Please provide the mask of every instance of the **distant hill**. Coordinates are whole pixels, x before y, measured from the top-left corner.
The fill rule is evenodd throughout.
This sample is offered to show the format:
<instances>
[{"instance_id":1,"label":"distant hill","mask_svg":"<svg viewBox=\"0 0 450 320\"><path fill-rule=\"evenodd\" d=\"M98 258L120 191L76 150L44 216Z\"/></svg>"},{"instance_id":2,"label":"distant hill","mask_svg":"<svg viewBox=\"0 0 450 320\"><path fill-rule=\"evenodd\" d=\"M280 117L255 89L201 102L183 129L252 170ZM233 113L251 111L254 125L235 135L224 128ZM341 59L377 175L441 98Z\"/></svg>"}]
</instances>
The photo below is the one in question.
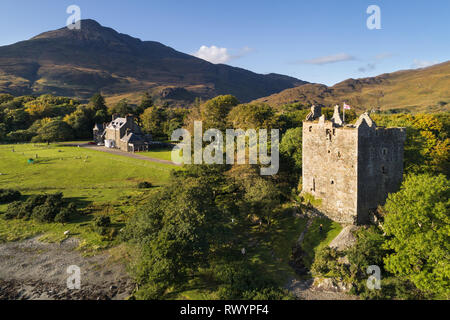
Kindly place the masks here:
<instances>
[{"instance_id":1,"label":"distant hill","mask_svg":"<svg viewBox=\"0 0 450 320\"><path fill-rule=\"evenodd\" d=\"M191 102L195 97L210 98L220 94L234 94L241 102L246 102L304 84L305 82L291 77L275 74L262 75L243 69L221 64L216 65L190 55L179 52L158 42L143 41L102 26L94 20L81 20L81 30L71 30L64 28L43 33L29 40L6 46L0 47L0 92L19 95L49 93L85 99L100 91L106 95L127 95L132 97L143 91L149 91L160 97L170 101Z\"/></svg>"},{"instance_id":2,"label":"distant hill","mask_svg":"<svg viewBox=\"0 0 450 320\"><path fill-rule=\"evenodd\" d=\"M407 109L412 112L439 111L450 110L450 61L426 68L402 71L380 75L376 77L357 79L349 79L330 87L320 84L308 84L288 89L276 94L255 100L259 102L265 102L275 107L291 103L315 104L326 106L342 105L344 101L360 110L375 109L387 110L392 109Z\"/></svg>"}]
</instances>

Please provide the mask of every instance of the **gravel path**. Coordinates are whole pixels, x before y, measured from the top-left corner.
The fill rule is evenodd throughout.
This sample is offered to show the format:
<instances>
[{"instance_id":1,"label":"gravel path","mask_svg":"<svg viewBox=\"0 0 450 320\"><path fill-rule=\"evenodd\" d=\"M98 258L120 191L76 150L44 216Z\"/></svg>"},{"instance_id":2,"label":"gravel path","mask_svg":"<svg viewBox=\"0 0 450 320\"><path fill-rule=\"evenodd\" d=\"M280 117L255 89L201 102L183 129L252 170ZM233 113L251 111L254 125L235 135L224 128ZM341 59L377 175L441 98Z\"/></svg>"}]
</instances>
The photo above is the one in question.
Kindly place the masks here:
<instances>
[{"instance_id":1,"label":"gravel path","mask_svg":"<svg viewBox=\"0 0 450 320\"><path fill-rule=\"evenodd\" d=\"M77 299L97 300L114 299L118 300L125 299L130 295L134 287L133 281L129 278L123 265L111 261L110 256L106 253L90 257L84 257L75 249L78 245L78 239L70 238L60 243L42 243L37 237L23 241L0 244L0 299L17 300L54 300ZM72 265L79 266L81 274L81 289L67 289L67 279L72 275L67 272L67 268Z\"/></svg>"}]
</instances>

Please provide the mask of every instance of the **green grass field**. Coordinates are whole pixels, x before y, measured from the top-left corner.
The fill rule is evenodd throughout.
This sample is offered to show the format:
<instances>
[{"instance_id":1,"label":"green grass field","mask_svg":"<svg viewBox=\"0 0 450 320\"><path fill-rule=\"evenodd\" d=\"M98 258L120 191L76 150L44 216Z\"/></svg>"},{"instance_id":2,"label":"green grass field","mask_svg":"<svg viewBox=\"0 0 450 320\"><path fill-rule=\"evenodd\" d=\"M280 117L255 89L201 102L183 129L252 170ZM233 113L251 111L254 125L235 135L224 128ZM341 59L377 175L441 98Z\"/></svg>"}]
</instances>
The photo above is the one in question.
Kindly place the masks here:
<instances>
[{"instance_id":1,"label":"green grass field","mask_svg":"<svg viewBox=\"0 0 450 320\"><path fill-rule=\"evenodd\" d=\"M159 159L163 160L172 161L171 155L172 151L172 148L160 148L158 149L153 149L149 151L144 152L140 152L137 154L153 158Z\"/></svg>"},{"instance_id":2,"label":"green grass field","mask_svg":"<svg viewBox=\"0 0 450 320\"><path fill-rule=\"evenodd\" d=\"M89 249L96 248L102 248L108 245L108 241L103 241L102 237L92 232L89 221L95 214L107 214L111 216L113 222L119 227L123 225L128 215L132 213L138 203L146 198L148 194L167 182L171 171L178 167L170 165L150 162L86 149L55 144L22 144L20 145L0 145L0 188L9 188L19 190L25 197L32 194L62 192L64 196L75 202L82 211L89 214L67 225L55 224L40 224L33 221L27 221L19 220L7 221L0 219L0 241L14 241L30 237L37 234L43 234L45 239L56 241L62 239L64 230L69 230L83 240L81 246ZM142 181L149 181L156 187L145 191L138 189L137 184ZM0 205L0 212L4 211L8 205ZM28 159L34 159L34 164L28 163Z\"/></svg>"}]
</instances>

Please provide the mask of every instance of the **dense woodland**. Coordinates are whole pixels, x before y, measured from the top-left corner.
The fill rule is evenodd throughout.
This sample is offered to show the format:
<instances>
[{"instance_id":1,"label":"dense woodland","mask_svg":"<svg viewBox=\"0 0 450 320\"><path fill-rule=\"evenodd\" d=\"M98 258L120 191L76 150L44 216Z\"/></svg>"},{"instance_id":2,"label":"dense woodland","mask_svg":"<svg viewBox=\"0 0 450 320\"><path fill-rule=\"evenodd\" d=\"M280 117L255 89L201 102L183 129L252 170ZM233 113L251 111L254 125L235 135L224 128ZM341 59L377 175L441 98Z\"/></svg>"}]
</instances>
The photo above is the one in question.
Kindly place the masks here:
<instances>
[{"instance_id":1,"label":"dense woodland","mask_svg":"<svg viewBox=\"0 0 450 320\"><path fill-rule=\"evenodd\" d=\"M181 127L191 128L195 120L203 120L203 129L216 128L223 130L227 128L278 128L281 132L280 155L280 172L275 176L266 177L259 175L258 166L228 166L208 165L186 166L185 170L173 172L170 183L149 196L148 200L128 222L121 238L134 248L132 272L140 288L136 294L136 298L155 299L165 298L177 287L199 274L206 275L216 285L216 298L239 299L287 299L292 298L270 275L261 272L261 265L246 258L234 246L236 240L257 224L261 234L270 233L272 227L283 213L282 208L294 207L301 211L307 209L308 204L300 197L302 161L301 153L302 123L309 111L308 105L292 104L275 109L264 103L241 104L234 96L220 96L205 102L197 101L191 109L171 108L167 106L155 106L150 95L143 95L141 105L133 106L124 100L108 108L102 96L97 93L86 105L69 98L48 95L15 97L4 94L0 97L0 139L1 143L66 141L91 138L93 124L108 122L112 114L123 115L133 113L144 130L160 140L169 140L172 130ZM358 230L358 243L343 254L327 247L317 253L311 268L312 275L331 277L352 284L352 292L364 298L450 298L450 243L449 238L450 212L450 114L413 114L407 113L393 114L388 112L370 115L379 126L401 126L407 128L407 139L405 145L405 178L400 192L390 195L385 206L378 209L379 224ZM368 265L379 265L383 271L385 281L382 290L368 290L364 283L367 278L366 270ZM357 117L354 111L346 113L346 121L353 122ZM326 108L324 112L329 120L334 110ZM342 255L347 255L348 263L342 263Z\"/></svg>"}]
</instances>

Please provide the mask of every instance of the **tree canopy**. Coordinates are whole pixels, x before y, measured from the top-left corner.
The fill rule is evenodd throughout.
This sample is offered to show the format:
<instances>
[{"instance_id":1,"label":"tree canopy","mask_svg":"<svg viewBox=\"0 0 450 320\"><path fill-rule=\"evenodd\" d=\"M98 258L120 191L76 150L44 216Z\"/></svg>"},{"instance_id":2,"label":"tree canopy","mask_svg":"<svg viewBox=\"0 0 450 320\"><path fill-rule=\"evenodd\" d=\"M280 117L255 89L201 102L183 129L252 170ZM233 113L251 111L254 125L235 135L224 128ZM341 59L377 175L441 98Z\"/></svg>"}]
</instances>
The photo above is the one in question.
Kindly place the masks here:
<instances>
[{"instance_id":1,"label":"tree canopy","mask_svg":"<svg viewBox=\"0 0 450 320\"><path fill-rule=\"evenodd\" d=\"M385 205L386 214L385 218L384 229L388 237L385 246L394 252L385 258L386 269L395 274L406 277L412 281L418 288L426 292L437 293L449 298L450 294L450 215L450 184L444 175L433 176L429 174L407 175L399 193L390 194Z\"/></svg>"}]
</instances>

